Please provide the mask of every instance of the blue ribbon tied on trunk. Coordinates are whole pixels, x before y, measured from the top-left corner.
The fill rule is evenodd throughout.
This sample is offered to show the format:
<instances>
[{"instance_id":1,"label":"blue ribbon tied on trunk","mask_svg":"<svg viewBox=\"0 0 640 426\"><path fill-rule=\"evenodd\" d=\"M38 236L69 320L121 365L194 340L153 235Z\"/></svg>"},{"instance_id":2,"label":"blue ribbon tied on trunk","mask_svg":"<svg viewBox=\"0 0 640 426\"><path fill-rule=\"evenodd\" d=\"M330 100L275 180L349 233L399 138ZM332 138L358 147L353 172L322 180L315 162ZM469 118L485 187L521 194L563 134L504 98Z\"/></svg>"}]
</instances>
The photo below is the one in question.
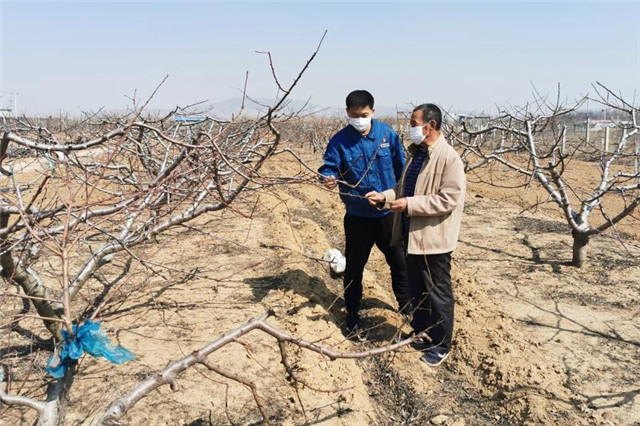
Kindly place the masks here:
<instances>
[{"instance_id":1,"label":"blue ribbon tied on trunk","mask_svg":"<svg viewBox=\"0 0 640 426\"><path fill-rule=\"evenodd\" d=\"M130 361L136 357L133 353L121 346L112 345L104 331L100 329L101 322L94 322L91 320L87 320L81 325L73 324L71 334L66 330L62 331L63 342L49 359L46 371L53 377L58 379L63 377L67 369L81 357L85 353L97 358L102 357L115 364L121 364Z\"/></svg>"}]
</instances>

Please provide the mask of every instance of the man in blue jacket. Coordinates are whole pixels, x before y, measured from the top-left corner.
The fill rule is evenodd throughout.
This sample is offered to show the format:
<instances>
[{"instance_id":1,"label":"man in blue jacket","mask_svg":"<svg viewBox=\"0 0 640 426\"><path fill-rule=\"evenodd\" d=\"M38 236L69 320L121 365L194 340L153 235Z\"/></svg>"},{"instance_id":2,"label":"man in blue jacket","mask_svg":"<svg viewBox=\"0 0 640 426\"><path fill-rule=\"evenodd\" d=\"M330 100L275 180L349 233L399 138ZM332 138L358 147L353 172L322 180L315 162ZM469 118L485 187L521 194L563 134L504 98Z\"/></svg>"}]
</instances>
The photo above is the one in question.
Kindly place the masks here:
<instances>
[{"instance_id":1,"label":"man in blue jacket","mask_svg":"<svg viewBox=\"0 0 640 426\"><path fill-rule=\"evenodd\" d=\"M384 255L391 270L392 287L401 312L408 314L411 310L407 288L407 277L404 254L401 245L390 247L393 223L393 218L389 211L382 211L370 205L364 195L371 191L381 191L394 186L401 176L405 161L404 149L395 131L385 123L372 119L374 112L374 98L367 90L355 90L346 97L346 111L349 124L330 139L324 157L324 163L318 171L324 178L324 186L329 189L339 187L340 196L346 207L344 219L346 269L344 275L344 296L347 313L346 326L348 334L359 334L361 328L359 316L360 302L362 298L362 280L364 268L374 243Z\"/></svg>"}]
</instances>

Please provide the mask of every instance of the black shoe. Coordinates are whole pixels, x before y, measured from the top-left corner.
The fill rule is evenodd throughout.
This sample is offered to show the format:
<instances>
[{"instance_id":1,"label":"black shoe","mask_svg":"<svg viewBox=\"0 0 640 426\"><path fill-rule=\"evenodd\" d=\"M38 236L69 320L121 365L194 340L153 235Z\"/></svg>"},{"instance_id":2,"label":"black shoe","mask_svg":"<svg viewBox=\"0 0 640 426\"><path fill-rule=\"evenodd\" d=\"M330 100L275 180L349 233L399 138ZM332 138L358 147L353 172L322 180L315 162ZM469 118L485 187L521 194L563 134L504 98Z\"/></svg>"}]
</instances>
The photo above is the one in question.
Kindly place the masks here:
<instances>
[{"instance_id":1,"label":"black shoe","mask_svg":"<svg viewBox=\"0 0 640 426\"><path fill-rule=\"evenodd\" d=\"M346 322L346 326L347 332L351 333L356 331L356 330L360 328L360 321L358 313L354 312L349 312L347 313Z\"/></svg>"},{"instance_id":2,"label":"black shoe","mask_svg":"<svg viewBox=\"0 0 640 426\"><path fill-rule=\"evenodd\" d=\"M364 340L363 335L360 319L358 313L352 312L348 312L346 319L345 326L348 338L356 337L360 340Z\"/></svg>"},{"instance_id":3,"label":"black shoe","mask_svg":"<svg viewBox=\"0 0 640 426\"><path fill-rule=\"evenodd\" d=\"M425 362L427 365L435 367L440 365L443 361L447 359L449 355L449 351L439 347L433 347L425 352L420 359L420 361Z\"/></svg>"}]
</instances>

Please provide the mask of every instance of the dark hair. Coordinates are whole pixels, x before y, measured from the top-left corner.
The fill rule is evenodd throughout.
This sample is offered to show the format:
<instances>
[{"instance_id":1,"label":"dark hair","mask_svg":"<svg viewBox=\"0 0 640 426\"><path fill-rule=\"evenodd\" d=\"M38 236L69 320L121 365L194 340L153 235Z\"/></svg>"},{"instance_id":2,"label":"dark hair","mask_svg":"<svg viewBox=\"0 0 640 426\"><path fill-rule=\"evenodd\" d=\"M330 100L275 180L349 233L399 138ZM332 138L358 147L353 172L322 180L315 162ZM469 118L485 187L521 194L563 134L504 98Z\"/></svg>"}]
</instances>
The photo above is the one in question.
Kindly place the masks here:
<instances>
[{"instance_id":1,"label":"dark hair","mask_svg":"<svg viewBox=\"0 0 640 426\"><path fill-rule=\"evenodd\" d=\"M413 111L422 111L422 122L425 124L433 120L435 121L435 130L440 130L442 122L442 113L439 107L434 104L427 103L416 106Z\"/></svg>"},{"instance_id":2,"label":"dark hair","mask_svg":"<svg viewBox=\"0 0 640 426\"><path fill-rule=\"evenodd\" d=\"M369 106L372 110L374 107L374 99L372 95L368 91L364 90L355 90L350 93L346 98L346 105L347 109L356 108L363 108Z\"/></svg>"}]
</instances>

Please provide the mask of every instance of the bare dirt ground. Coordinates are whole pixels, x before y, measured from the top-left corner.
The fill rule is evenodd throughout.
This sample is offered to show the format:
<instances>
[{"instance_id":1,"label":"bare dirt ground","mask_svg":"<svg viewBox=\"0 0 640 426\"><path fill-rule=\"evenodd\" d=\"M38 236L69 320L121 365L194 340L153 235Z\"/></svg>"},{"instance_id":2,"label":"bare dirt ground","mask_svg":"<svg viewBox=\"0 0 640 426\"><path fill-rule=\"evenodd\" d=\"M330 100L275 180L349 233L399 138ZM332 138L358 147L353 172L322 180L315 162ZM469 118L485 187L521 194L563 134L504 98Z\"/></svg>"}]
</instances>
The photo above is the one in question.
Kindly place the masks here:
<instances>
[{"instance_id":1,"label":"bare dirt ground","mask_svg":"<svg viewBox=\"0 0 640 426\"><path fill-rule=\"evenodd\" d=\"M571 237L560 215L550 211L522 212L523 190L509 193L475 182L471 176L463 226L453 265L454 291L457 301L453 355L437 370L418 362L420 353L410 349L366 360L330 360L288 344L286 349L299 383L287 376L275 340L256 331L213 354L209 361L254 382L272 424L373 425L425 424L438 415L447 425L480 424L634 425L640 423L640 249L636 238L624 246L607 236L592 239L589 264L579 270L567 265L571 255ZM343 248L342 221L344 211L336 193L301 184L249 195L241 211L254 213L250 219L228 211L206 217L196 228L165 236L141 254L173 268L147 268L118 259L103 277L111 282L128 269L129 278L101 317L112 338L138 355L135 361L119 366L85 356L70 396L68 424L91 424L97 412L148 375L272 308L276 315L268 321L300 337L341 350L362 350L385 344L406 326L395 310L388 269L380 253L374 250L365 272L364 321L369 330L367 343L347 341L340 330L344 319L340 280L330 278L326 265L317 261L328 247ZM261 418L249 389L197 366L180 377L177 391L165 387L145 398L124 418L123 425L181 425L260 424ZM19 331L0 330L2 364L15 366L14 389L23 394L42 397L47 352L35 348L29 330L47 339L37 320L23 320ZM17 409L0 409L0 425L32 424L34 413ZM298 167L288 158L274 158L268 168L273 173L295 173ZM8 318L22 307L18 301L2 307L0 319ZM623 225L626 235L639 236L638 222L632 220ZM305 154L308 164L319 165L320 155Z\"/></svg>"}]
</instances>

